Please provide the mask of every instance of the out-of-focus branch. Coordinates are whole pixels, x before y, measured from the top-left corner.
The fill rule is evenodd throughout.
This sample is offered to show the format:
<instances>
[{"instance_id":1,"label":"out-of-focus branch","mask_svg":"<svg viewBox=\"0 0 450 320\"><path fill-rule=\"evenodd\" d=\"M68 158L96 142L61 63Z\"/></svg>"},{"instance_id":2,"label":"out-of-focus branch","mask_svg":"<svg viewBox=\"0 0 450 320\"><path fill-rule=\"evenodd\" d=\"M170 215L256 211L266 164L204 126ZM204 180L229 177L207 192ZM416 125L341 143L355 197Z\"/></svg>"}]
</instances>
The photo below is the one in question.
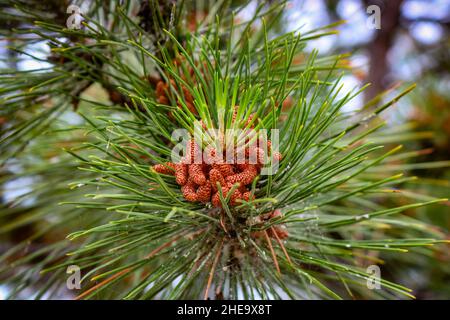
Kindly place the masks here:
<instances>
[{"instance_id":1,"label":"out-of-focus branch","mask_svg":"<svg viewBox=\"0 0 450 320\"><path fill-rule=\"evenodd\" d=\"M370 65L368 76L366 80L372 84L366 91L365 100L369 101L386 88L388 84L386 79L389 69L387 61L387 55L391 46L397 29L399 25L401 10L400 11L403 0L391 0L387 1L377 0L366 0L365 2L367 6L372 5L378 5L381 9L381 29L377 30L376 37L368 46Z\"/></svg>"}]
</instances>

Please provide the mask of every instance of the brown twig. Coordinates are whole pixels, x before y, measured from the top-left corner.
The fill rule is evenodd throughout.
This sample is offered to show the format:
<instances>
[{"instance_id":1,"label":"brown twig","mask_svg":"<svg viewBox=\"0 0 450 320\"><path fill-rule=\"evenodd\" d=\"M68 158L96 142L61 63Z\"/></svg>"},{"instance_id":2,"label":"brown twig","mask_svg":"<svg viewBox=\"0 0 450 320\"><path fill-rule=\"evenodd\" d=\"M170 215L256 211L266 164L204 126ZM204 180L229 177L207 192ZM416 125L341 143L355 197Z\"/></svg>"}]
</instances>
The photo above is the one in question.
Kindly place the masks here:
<instances>
[{"instance_id":1,"label":"brown twig","mask_svg":"<svg viewBox=\"0 0 450 320\"><path fill-rule=\"evenodd\" d=\"M289 255L288 254L283 243L282 242L273 226L271 227L272 235L273 233L275 237L282 250L286 257L289 263L289 264L293 265Z\"/></svg>"},{"instance_id":2,"label":"brown twig","mask_svg":"<svg viewBox=\"0 0 450 320\"><path fill-rule=\"evenodd\" d=\"M263 231L263 232L265 236L267 242L272 255L275 267L279 275L280 274L281 274L277 258L270 239L268 234L266 230Z\"/></svg>"},{"instance_id":3,"label":"brown twig","mask_svg":"<svg viewBox=\"0 0 450 320\"><path fill-rule=\"evenodd\" d=\"M223 237L218 249L214 260L210 271L208 280L204 296L204 300L207 300L208 294L212 281L214 273L215 270L222 250L224 239L226 237Z\"/></svg>"},{"instance_id":4,"label":"brown twig","mask_svg":"<svg viewBox=\"0 0 450 320\"><path fill-rule=\"evenodd\" d=\"M79 300L83 298L96 290L101 287L105 285L113 280L118 277L131 271L133 269L131 268L127 268L115 274L96 285L76 297L75 296L75 300Z\"/></svg>"},{"instance_id":5,"label":"brown twig","mask_svg":"<svg viewBox=\"0 0 450 320\"><path fill-rule=\"evenodd\" d=\"M223 220L224 215L223 211L221 211L220 216L220 224L223 229L225 232L226 233L228 234L228 230L227 230Z\"/></svg>"}]
</instances>

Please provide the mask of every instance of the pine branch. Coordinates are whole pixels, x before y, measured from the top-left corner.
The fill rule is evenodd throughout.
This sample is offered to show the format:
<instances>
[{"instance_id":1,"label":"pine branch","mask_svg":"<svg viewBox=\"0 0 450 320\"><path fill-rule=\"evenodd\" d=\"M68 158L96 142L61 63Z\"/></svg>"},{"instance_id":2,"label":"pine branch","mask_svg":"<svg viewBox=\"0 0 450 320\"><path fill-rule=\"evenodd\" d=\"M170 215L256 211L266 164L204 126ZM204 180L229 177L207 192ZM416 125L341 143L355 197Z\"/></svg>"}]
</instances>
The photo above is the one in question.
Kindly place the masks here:
<instances>
[{"instance_id":1,"label":"pine branch","mask_svg":"<svg viewBox=\"0 0 450 320\"><path fill-rule=\"evenodd\" d=\"M1 135L0 158L4 168L20 167L19 172L5 171L0 180L1 185L20 177L33 177L30 191L2 205L0 234L5 235L21 226L38 224L38 231L26 240L46 244L41 248L24 254L25 241L0 255L0 277L12 285L11 298L17 297L29 287L37 288L35 298L60 293L64 287L66 266L76 264L83 270L82 287L76 299L122 299L247 298L333 298L360 297L377 298L412 297L410 289L381 278L382 291L371 291L364 286L370 275L361 263L383 262L380 253L427 252L428 247L444 243L444 233L403 213L419 207L448 201L397 189L412 179L396 173L412 169L447 166L449 162L404 164L400 161L420 156L420 151L400 152L400 147L379 144L421 138L416 134L392 135L392 130L377 122L381 113L414 88L409 86L388 101L375 100L352 115L342 110L366 88L343 93L342 75L346 68L345 56L320 56L317 51L304 51L309 41L334 34L332 25L305 33L297 31L279 34L273 30L282 17L285 4L259 5L250 21L234 20L242 7L234 8L221 1L194 27L188 22L189 8L176 4L169 8L153 0L136 4L132 1L104 7L96 0L84 16L83 30L70 30L47 14L20 5L9 14L19 26L14 34L19 43L17 51L33 59L33 53L26 46L36 41L47 41L52 52L44 61L52 65L38 70L2 70L0 92L8 127ZM211 142L217 147L228 129L243 129L236 139L238 145L252 146L255 141L248 132L279 132L279 170L272 175L263 175L258 171L232 170L239 177L221 176L233 182L226 189L220 179L214 183L210 169L202 173L208 178L210 196L202 202L190 194L176 176L178 163L171 163L171 151L178 142L172 135L173 130L184 128L194 137L196 123L200 123L201 150ZM106 97L93 97L90 91L95 89ZM31 30L24 27L37 18ZM24 275L19 268L29 268ZM218 196L214 202L211 190Z\"/></svg>"}]
</instances>

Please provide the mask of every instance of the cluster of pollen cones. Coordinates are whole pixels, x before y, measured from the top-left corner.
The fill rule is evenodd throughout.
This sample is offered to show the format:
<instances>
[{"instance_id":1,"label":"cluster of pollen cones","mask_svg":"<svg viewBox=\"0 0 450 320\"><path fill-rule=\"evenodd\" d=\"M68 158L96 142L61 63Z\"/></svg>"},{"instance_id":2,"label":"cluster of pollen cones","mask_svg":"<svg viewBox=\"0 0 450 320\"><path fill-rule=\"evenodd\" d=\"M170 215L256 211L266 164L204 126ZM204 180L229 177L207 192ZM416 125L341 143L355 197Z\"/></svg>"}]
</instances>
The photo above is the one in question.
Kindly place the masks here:
<instances>
[{"instance_id":1,"label":"cluster of pollen cones","mask_svg":"<svg viewBox=\"0 0 450 320\"><path fill-rule=\"evenodd\" d=\"M179 91L177 86L175 80L169 77L167 82L162 79L156 80L156 88L155 93L158 103L165 105L172 105L171 98L176 102L178 108L182 109L182 104L180 100L176 96L173 92L179 92L181 97L181 92ZM197 111L194 105L194 100L189 90L183 85L181 85L181 89L183 98L183 101L186 106L193 114L198 115ZM194 70L192 67L188 67L188 74L180 73L181 78L186 81L188 77L192 80L195 80L194 75ZM178 67L178 69L181 71L182 58L180 57L172 62ZM173 117L171 111L168 116Z\"/></svg>"},{"instance_id":2,"label":"cluster of pollen cones","mask_svg":"<svg viewBox=\"0 0 450 320\"><path fill-rule=\"evenodd\" d=\"M158 103L166 105L171 105L169 95L170 90L169 88L169 84L161 80L157 82L156 89L156 95ZM191 94L188 89L184 86L183 85L182 89L184 97L184 101L187 107L192 113L196 115L197 111L194 106L193 98ZM175 80L170 80L172 88L176 88ZM177 105L180 109L181 108L181 104L178 100Z\"/></svg>"},{"instance_id":3,"label":"cluster of pollen cones","mask_svg":"<svg viewBox=\"0 0 450 320\"><path fill-rule=\"evenodd\" d=\"M220 199L220 191L224 199L229 196L229 204L232 206L239 205L239 200L250 201L253 197L249 188L260 172L264 161L264 150L256 145L250 146L247 152L245 153L246 157L241 163L231 164L224 161L223 154L218 154L214 148L208 149L208 155L205 157L195 140L191 139L187 147L187 156L183 157L179 163L168 162L164 164L159 164L152 166L156 172L175 176L176 181L181 187L182 194L187 201L207 203L211 202L214 207L222 207ZM248 157L253 154L256 154L256 163L249 161ZM277 161L281 160L281 153L273 153ZM270 152L271 145L270 140L267 143L267 150Z\"/></svg>"}]
</instances>

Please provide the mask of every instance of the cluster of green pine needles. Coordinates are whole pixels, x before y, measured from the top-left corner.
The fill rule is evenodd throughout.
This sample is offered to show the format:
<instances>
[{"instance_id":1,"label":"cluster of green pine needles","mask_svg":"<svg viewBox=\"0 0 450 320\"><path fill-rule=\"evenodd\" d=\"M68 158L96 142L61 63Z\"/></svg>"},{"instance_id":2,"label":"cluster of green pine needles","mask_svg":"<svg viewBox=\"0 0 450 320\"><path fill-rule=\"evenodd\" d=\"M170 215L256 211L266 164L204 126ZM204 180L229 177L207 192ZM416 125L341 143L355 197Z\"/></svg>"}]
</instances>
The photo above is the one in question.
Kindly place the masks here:
<instances>
[{"instance_id":1,"label":"cluster of green pine needles","mask_svg":"<svg viewBox=\"0 0 450 320\"><path fill-rule=\"evenodd\" d=\"M134 1L125 1L126 5L104 8L96 1L85 16L84 30L69 30L48 20L37 22L34 29L15 31L50 44L53 52L46 62L60 61L50 68L30 71L4 70L0 79L4 115L10 117L12 125L1 138L2 162L4 166L19 163L20 173L7 172L1 181L32 176L31 191L2 207L0 233L4 234L30 224L38 224L38 231L0 255L0 280L13 271L9 279L12 299L31 286L37 288L35 298L43 298L57 294L65 287L67 266L78 265L82 272L80 299L200 299L317 299L414 297L408 288L381 278L380 289L369 289L368 282L375 281L367 266L383 265L383 254L406 254L411 251L428 254L430 246L442 242L442 232L403 213L419 207L448 201L401 191L400 187L415 177L401 175L402 164L391 170L392 162L417 157L420 153L380 145L385 129L379 115L411 90L412 86L390 98L376 99L354 113L341 111L365 89L343 92L342 77L346 68L345 56L324 56L304 50L309 41L335 33L332 25L305 33L298 31L278 35L271 28L282 16L283 6L261 4L250 21L235 23L234 14L225 1L220 1L192 33L182 33L183 5L172 7L170 23L156 20L157 39L132 18ZM185 201L173 177L159 174L150 169L153 164L169 162L173 145L172 131L182 127L193 133L194 123L199 120L211 127L228 129L239 125L231 121L233 112L237 113L241 128L251 113L256 114L255 129L279 130L279 148L283 158L278 171L272 175L258 177L250 188L256 198L231 208L226 197L221 197L223 209ZM171 105L158 104L149 76L170 83ZM120 96L123 101L112 105L107 99L94 99L85 92L93 88ZM285 225L290 235L285 239L269 238L267 232L278 225ZM248 222L275 210L280 210L283 216L254 225ZM30 20L36 13L19 5L16 19ZM187 106L183 88L194 98L196 115ZM47 243L41 239L58 229L64 235ZM404 198L402 206L394 205L385 199ZM149 1L157 17L163 16L155 2ZM39 244L36 249L24 255L31 242ZM251 235L255 230L267 236L258 240ZM76 125L65 119L76 114L79 118ZM289 109L280 108L284 100L293 101ZM17 50L30 56L25 47Z\"/></svg>"}]
</instances>

